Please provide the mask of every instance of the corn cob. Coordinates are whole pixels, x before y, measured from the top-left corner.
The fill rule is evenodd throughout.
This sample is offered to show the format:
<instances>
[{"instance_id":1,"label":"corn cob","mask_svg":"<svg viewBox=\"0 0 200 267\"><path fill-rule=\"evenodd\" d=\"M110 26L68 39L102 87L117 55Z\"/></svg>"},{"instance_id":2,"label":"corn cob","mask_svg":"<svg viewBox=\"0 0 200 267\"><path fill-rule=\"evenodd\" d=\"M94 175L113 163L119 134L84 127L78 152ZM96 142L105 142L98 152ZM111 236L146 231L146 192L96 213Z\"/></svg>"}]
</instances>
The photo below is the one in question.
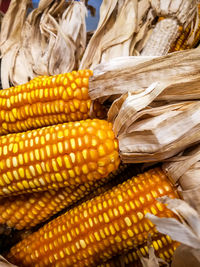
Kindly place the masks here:
<instances>
[{"instance_id":1,"label":"corn cob","mask_svg":"<svg viewBox=\"0 0 200 267\"><path fill-rule=\"evenodd\" d=\"M118 150L118 142L112 130L112 124L103 120L94 119L77 122L73 122L51 126L22 133L12 134L0 137L0 196L42 191L69 186L77 186L88 181L97 180L107 176L108 174L117 169L120 162Z\"/></svg>"},{"instance_id":2,"label":"corn cob","mask_svg":"<svg viewBox=\"0 0 200 267\"><path fill-rule=\"evenodd\" d=\"M89 97L88 92L88 82L89 78L92 74L92 71L88 70L80 70L80 71L52 76L38 77L25 84L3 90L0 91L0 135L11 133L21 132L45 126L72 121L83 120L90 117L90 111L92 102ZM104 110L96 101L93 106L94 115L100 118L104 117Z\"/></svg>"},{"instance_id":3,"label":"corn cob","mask_svg":"<svg viewBox=\"0 0 200 267\"><path fill-rule=\"evenodd\" d=\"M121 262L123 262L124 266L125 267L129 267L127 266L134 267L139 266L143 267L140 261L140 256L147 257L149 253L149 251L148 247L146 243L144 243L136 249L131 250L119 256L117 256L104 263L101 264L97 267L121 267ZM165 235L157 235L152 241L152 242L151 246L154 248L155 254L158 258L162 259L166 262L170 262L174 253L174 252L179 245L178 241L173 241L169 236Z\"/></svg>"},{"instance_id":4,"label":"corn cob","mask_svg":"<svg viewBox=\"0 0 200 267\"><path fill-rule=\"evenodd\" d=\"M155 214L160 217L175 217L174 213L166 208L164 204L157 202L156 198L160 196L167 195L173 198L178 196L165 175L158 167L131 179L101 195L94 198L74 208L47 224L38 231L24 239L12 248L8 257L10 261L21 266L95 266L117 254L142 244L146 241L149 233L153 234L153 237L157 235L157 231L151 221L143 216L148 212Z\"/></svg>"},{"instance_id":5,"label":"corn cob","mask_svg":"<svg viewBox=\"0 0 200 267\"><path fill-rule=\"evenodd\" d=\"M82 202L86 201L86 195L88 200L89 199L102 193L106 191L111 188L118 183L123 181L128 178L130 178L133 173L136 174L137 168L133 168L132 166L122 165L114 172L107 177L102 179L95 182L89 182L81 185L75 188L68 187L62 188L58 190L51 190L43 192L39 192L35 193L3 198L0 201L0 224L5 224L10 227L20 230L24 229L28 229L42 222L48 220L52 216L63 209L68 207L72 204L77 202L80 198Z\"/></svg>"},{"instance_id":6,"label":"corn cob","mask_svg":"<svg viewBox=\"0 0 200 267\"><path fill-rule=\"evenodd\" d=\"M200 19L200 4L198 4L198 17L199 18L195 17L194 21L189 24L185 30L183 28L182 31L175 43L172 46L169 52L171 52L183 50L187 49L194 48L200 40L200 20L198 23L197 29L196 29L194 34L194 30L195 29L191 30L192 24L195 20L197 20L196 21ZM192 41L191 45L188 45L188 39L192 36L190 35L195 34L194 40Z\"/></svg>"},{"instance_id":7,"label":"corn cob","mask_svg":"<svg viewBox=\"0 0 200 267\"><path fill-rule=\"evenodd\" d=\"M179 34L179 26L177 20L176 20L172 18L164 18L163 20L159 20L153 30L147 43L142 51L141 55L144 56L159 56L166 55L168 52L171 46L176 39L178 34Z\"/></svg>"}]
</instances>

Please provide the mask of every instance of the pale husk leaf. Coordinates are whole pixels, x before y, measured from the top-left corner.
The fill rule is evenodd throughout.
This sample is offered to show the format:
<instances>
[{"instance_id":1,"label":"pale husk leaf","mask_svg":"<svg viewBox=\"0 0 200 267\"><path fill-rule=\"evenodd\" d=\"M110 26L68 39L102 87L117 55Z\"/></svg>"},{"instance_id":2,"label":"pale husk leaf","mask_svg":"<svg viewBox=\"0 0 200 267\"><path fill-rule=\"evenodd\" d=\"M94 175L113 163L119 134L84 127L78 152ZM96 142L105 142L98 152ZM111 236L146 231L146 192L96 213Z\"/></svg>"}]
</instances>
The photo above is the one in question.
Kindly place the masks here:
<instances>
[{"instance_id":1,"label":"pale husk leaf","mask_svg":"<svg viewBox=\"0 0 200 267\"><path fill-rule=\"evenodd\" d=\"M22 28L24 24L26 16L26 13L28 8L32 2L31 0L12 0L6 13L4 16L1 27L0 36L0 50L1 56L4 56L7 51L8 53L9 49L11 49L13 45L20 41L20 39Z\"/></svg>"},{"instance_id":2,"label":"pale husk leaf","mask_svg":"<svg viewBox=\"0 0 200 267\"><path fill-rule=\"evenodd\" d=\"M175 157L170 159L165 163L163 165L163 169L167 174L170 179L173 183L178 185L179 192L183 199L197 210L200 215L200 145L198 145L186 151Z\"/></svg>"},{"instance_id":3,"label":"pale husk leaf","mask_svg":"<svg viewBox=\"0 0 200 267\"><path fill-rule=\"evenodd\" d=\"M200 101L193 101L179 102L172 104L162 103L154 105L154 101L157 97L165 88L166 84L160 82L153 84L143 92L136 94L127 94L115 101L108 112L108 120L113 123L113 129L119 141L119 148L121 159L126 162L150 162L159 161L171 157L191 145L199 142L200 135L199 131L200 125Z\"/></svg>"},{"instance_id":4,"label":"pale husk leaf","mask_svg":"<svg viewBox=\"0 0 200 267\"><path fill-rule=\"evenodd\" d=\"M131 42L131 38L134 32L136 31L137 23L138 1L132 0L124 0L120 2L119 0L112 1L108 1L104 0L101 6L100 13L100 18L98 26L87 47L80 65L80 68L91 68L102 61L106 61L114 57L119 56L129 56L129 49Z\"/></svg>"},{"instance_id":5,"label":"pale husk leaf","mask_svg":"<svg viewBox=\"0 0 200 267\"><path fill-rule=\"evenodd\" d=\"M166 267L170 265L162 259L161 259L157 257L156 258L154 247L153 249L151 237L149 234L147 241L148 253L148 257L143 257L141 253L140 253L139 257L143 267L159 267L160 265L160 263L164 263Z\"/></svg>"},{"instance_id":6,"label":"pale husk leaf","mask_svg":"<svg viewBox=\"0 0 200 267\"><path fill-rule=\"evenodd\" d=\"M189 206L185 201L178 199L171 199L167 197L163 197L158 200L168 205L167 207L177 214L180 220L180 221L173 218L159 218L151 214L147 214L146 217L150 219L156 226L159 232L169 235L174 240L176 240L183 244L176 250L172 262L172 266L175 267L200 266L200 217L196 210Z\"/></svg>"},{"instance_id":7,"label":"pale husk leaf","mask_svg":"<svg viewBox=\"0 0 200 267\"><path fill-rule=\"evenodd\" d=\"M153 57L143 57L142 59L138 59L138 57L124 57L116 58L107 63L101 63L94 68L94 74L90 79L89 94L92 99L99 99L115 95L123 94L129 92L134 93L143 92L152 82L160 81L168 83L168 85L164 92L158 96L156 100L167 100L172 101L179 100L200 99L199 78L200 80L198 70L200 66L200 47L198 48L174 53L159 57L151 58Z\"/></svg>"},{"instance_id":8,"label":"pale husk leaf","mask_svg":"<svg viewBox=\"0 0 200 267\"><path fill-rule=\"evenodd\" d=\"M0 267L17 267L17 266L12 264L6 260L3 256L0 255Z\"/></svg>"},{"instance_id":9,"label":"pale husk leaf","mask_svg":"<svg viewBox=\"0 0 200 267\"><path fill-rule=\"evenodd\" d=\"M52 50L51 55L49 59L49 73L53 75L54 74L69 72L73 70L78 68L80 62L80 58L81 58L85 49L86 43L86 32L85 17L87 12L86 8L84 4L80 2L72 2L68 9L63 13L62 18L57 26L58 33L56 39L55 44Z\"/></svg>"},{"instance_id":10,"label":"pale husk leaf","mask_svg":"<svg viewBox=\"0 0 200 267\"><path fill-rule=\"evenodd\" d=\"M171 267L188 267L190 266L195 267L199 267L200 263L200 250L192 249L191 248L191 247L181 244L175 251L173 257Z\"/></svg>"},{"instance_id":11,"label":"pale husk leaf","mask_svg":"<svg viewBox=\"0 0 200 267\"><path fill-rule=\"evenodd\" d=\"M171 199L166 196L158 199L160 202L167 204L167 207L177 214L180 220L179 222L177 219L171 218L160 218L152 214L147 213L145 216L149 219L155 224L158 231L164 234L169 235L172 239L189 246L196 249L200 249L200 217L196 210L189 206L185 201L178 199Z\"/></svg>"}]
</instances>

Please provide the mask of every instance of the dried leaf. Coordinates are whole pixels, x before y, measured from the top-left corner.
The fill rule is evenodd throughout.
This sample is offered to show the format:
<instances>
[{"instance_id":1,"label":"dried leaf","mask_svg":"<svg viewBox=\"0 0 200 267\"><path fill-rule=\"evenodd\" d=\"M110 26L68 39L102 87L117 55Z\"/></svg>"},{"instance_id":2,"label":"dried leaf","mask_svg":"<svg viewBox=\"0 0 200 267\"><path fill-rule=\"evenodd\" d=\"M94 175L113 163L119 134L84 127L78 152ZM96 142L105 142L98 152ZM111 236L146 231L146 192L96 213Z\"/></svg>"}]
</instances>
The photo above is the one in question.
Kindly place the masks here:
<instances>
[{"instance_id":1,"label":"dried leaf","mask_svg":"<svg viewBox=\"0 0 200 267\"><path fill-rule=\"evenodd\" d=\"M101 6L100 13L100 20L97 29L91 39L87 47L85 52L81 63L80 68L92 68L101 62L106 62L113 58L121 56L128 56L135 52L134 49L147 33L149 26L155 17L152 13L148 13L150 8L150 4L148 0L137 1L133 0L122 0L108 1L104 0ZM147 21L145 20L145 16L147 16ZM140 33L140 28L142 29Z\"/></svg>"},{"instance_id":2,"label":"dried leaf","mask_svg":"<svg viewBox=\"0 0 200 267\"><path fill-rule=\"evenodd\" d=\"M21 32L25 21L26 15L27 10L30 5L32 1L30 0L12 0L2 22L0 36L0 48L1 56L4 56L9 50L15 44L20 41Z\"/></svg>"},{"instance_id":3,"label":"dried leaf","mask_svg":"<svg viewBox=\"0 0 200 267\"><path fill-rule=\"evenodd\" d=\"M180 221L176 220L173 218L159 218L151 214L146 214L146 217L152 221L156 226L159 232L166 234L172 237L173 240L177 240L183 244L176 250L172 262L172 267L200 266L200 217L196 210L189 206L185 201L178 199L171 199L167 197L163 197L158 200L168 205L167 207L177 214L179 217Z\"/></svg>"},{"instance_id":4,"label":"dried leaf","mask_svg":"<svg viewBox=\"0 0 200 267\"><path fill-rule=\"evenodd\" d=\"M175 157L168 160L167 161L167 162L163 164L163 169L167 174L170 178L174 184L178 184L179 186L179 193L187 203L188 203L193 207L200 213L200 145L198 145L185 151L179 155Z\"/></svg>"},{"instance_id":5,"label":"dried leaf","mask_svg":"<svg viewBox=\"0 0 200 267\"><path fill-rule=\"evenodd\" d=\"M200 217L197 212L184 201L179 199L171 199L166 196L158 199L160 201L168 205L167 207L177 214L181 220L181 222L173 218L160 218L152 214L146 214L146 217L152 221L156 226L157 230L161 233L169 235L172 239L184 244L192 248L200 249Z\"/></svg>"},{"instance_id":6,"label":"dried leaf","mask_svg":"<svg viewBox=\"0 0 200 267\"><path fill-rule=\"evenodd\" d=\"M200 46L199 48L173 53L165 56L152 58L153 57L145 57L141 58L135 57L122 57L113 59L108 63L104 63L97 65L94 69L94 74L90 79L89 94L92 99L99 99L110 96L123 94L129 92L136 94L145 90L151 84L158 81L166 82L167 86L163 93L159 95L156 100L158 101L163 100L172 101L179 100L200 99L200 90L199 88L200 76L197 70L200 68Z\"/></svg>"},{"instance_id":7,"label":"dried leaf","mask_svg":"<svg viewBox=\"0 0 200 267\"><path fill-rule=\"evenodd\" d=\"M175 251L173 257L171 267L186 267L190 266L195 267L199 267L200 263L200 250L192 249L191 251L191 247L181 244Z\"/></svg>"},{"instance_id":8,"label":"dried leaf","mask_svg":"<svg viewBox=\"0 0 200 267\"><path fill-rule=\"evenodd\" d=\"M17 267L17 266L10 263L2 256L0 254L0 267Z\"/></svg>"}]
</instances>

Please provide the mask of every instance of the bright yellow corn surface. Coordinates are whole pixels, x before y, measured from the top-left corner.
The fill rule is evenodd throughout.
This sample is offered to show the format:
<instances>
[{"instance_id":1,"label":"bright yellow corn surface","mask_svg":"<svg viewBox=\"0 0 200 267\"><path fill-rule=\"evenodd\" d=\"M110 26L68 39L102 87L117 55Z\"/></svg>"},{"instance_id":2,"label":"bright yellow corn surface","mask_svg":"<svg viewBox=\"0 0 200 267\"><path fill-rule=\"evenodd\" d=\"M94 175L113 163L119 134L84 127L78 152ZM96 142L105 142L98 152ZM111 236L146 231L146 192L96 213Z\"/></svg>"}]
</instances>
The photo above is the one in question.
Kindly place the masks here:
<instances>
[{"instance_id":1,"label":"bright yellow corn surface","mask_svg":"<svg viewBox=\"0 0 200 267\"><path fill-rule=\"evenodd\" d=\"M142 267L142 264L140 260L140 257L149 257L149 251L148 247L146 243L145 243L141 245L136 249L131 250L119 256L114 257L110 260L106 262L99 265L98 267L119 267L123 266L120 264L124 264L124 267L128 266L135 267ZM155 237L152 241L151 247L155 248L154 249L155 254L158 258L162 259L167 262L170 262L175 251L179 244L177 241L173 241L169 236L165 235L160 235Z\"/></svg>"},{"instance_id":2,"label":"bright yellow corn surface","mask_svg":"<svg viewBox=\"0 0 200 267\"><path fill-rule=\"evenodd\" d=\"M108 174L117 169L120 162L118 151L118 142L112 130L112 124L104 120L95 119L91 120L87 120L78 122L71 122L42 128L22 133L12 134L0 137L0 196L19 194L30 192L36 192L68 186L77 186L86 182L100 179L109 175Z\"/></svg>"},{"instance_id":3,"label":"bright yellow corn surface","mask_svg":"<svg viewBox=\"0 0 200 267\"><path fill-rule=\"evenodd\" d=\"M0 90L0 135L17 132L21 132L46 126L65 122L83 120L90 117L90 110L92 102L88 94L88 84L89 78L92 74L92 71L88 70L80 70L80 71L52 76L38 77L25 84L3 90ZM93 115L101 118L105 115L103 108L101 108L100 104L95 102L93 107L94 113Z\"/></svg>"},{"instance_id":4,"label":"bright yellow corn surface","mask_svg":"<svg viewBox=\"0 0 200 267\"><path fill-rule=\"evenodd\" d=\"M108 176L97 181L91 181L74 188L68 187L61 188L57 190L51 190L43 192L38 192L30 194L24 194L17 196L5 197L0 200L0 224L4 224L10 227L20 230L24 229L28 229L42 222L48 220L52 216L63 209L68 207L82 198L82 202L86 201L86 195L88 200L108 190L118 183L126 179L131 177L130 173L135 173L136 168L130 167L121 164L119 168Z\"/></svg>"},{"instance_id":5,"label":"bright yellow corn surface","mask_svg":"<svg viewBox=\"0 0 200 267\"><path fill-rule=\"evenodd\" d=\"M12 248L8 258L10 261L21 266L95 266L117 254L140 245L147 241L148 234L150 233L155 236L157 232L153 223L144 217L147 211L161 217L176 217L164 204L157 202L156 198L165 195L173 198L178 196L163 172L157 168L133 178L99 196L96 197L70 210L66 213L47 224L38 231L29 236Z\"/></svg>"}]
</instances>

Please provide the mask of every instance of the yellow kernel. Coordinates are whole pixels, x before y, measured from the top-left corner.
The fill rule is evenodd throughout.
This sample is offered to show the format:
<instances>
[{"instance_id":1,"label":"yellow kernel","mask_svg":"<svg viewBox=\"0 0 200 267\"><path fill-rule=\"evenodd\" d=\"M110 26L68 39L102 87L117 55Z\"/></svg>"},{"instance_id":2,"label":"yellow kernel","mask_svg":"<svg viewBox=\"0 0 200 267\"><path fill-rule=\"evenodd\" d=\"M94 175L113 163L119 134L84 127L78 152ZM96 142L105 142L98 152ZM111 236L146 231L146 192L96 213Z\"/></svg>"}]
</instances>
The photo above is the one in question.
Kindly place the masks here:
<instances>
[{"instance_id":1,"label":"yellow kernel","mask_svg":"<svg viewBox=\"0 0 200 267\"><path fill-rule=\"evenodd\" d=\"M72 241L72 237L71 237L70 233L67 233L67 238L70 243Z\"/></svg>"},{"instance_id":2,"label":"yellow kernel","mask_svg":"<svg viewBox=\"0 0 200 267\"><path fill-rule=\"evenodd\" d=\"M13 146L13 153L17 153L18 151L18 144L16 142Z\"/></svg>"},{"instance_id":3,"label":"yellow kernel","mask_svg":"<svg viewBox=\"0 0 200 267\"><path fill-rule=\"evenodd\" d=\"M82 239L78 242L80 242L80 245L83 249L87 247L85 246L87 246L85 241Z\"/></svg>"},{"instance_id":4,"label":"yellow kernel","mask_svg":"<svg viewBox=\"0 0 200 267\"><path fill-rule=\"evenodd\" d=\"M93 223L92 218L89 218L89 223L91 227L93 227Z\"/></svg>"},{"instance_id":5,"label":"yellow kernel","mask_svg":"<svg viewBox=\"0 0 200 267\"><path fill-rule=\"evenodd\" d=\"M111 225L109 228L112 235L114 235L116 233L115 228Z\"/></svg>"},{"instance_id":6,"label":"yellow kernel","mask_svg":"<svg viewBox=\"0 0 200 267\"><path fill-rule=\"evenodd\" d=\"M62 153L63 151L63 146L62 142L59 142L58 145L58 149L59 153Z\"/></svg>"},{"instance_id":7,"label":"yellow kernel","mask_svg":"<svg viewBox=\"0 0 200 267\"><path fill-rule=\"evenodd\" d=\"M129 237L133 237L134 235L133 231L130 229L128 229L127 232L129 236Z\"/></svg>"},{"instance_id":8,"label":"yellow kernel","mask_svg":"<svg viewBox=\"0 0 200 267\"><path fill-rule=\"evenodd\" d=\"M25 173L23 168L19 168L19 171L18 169L20 177L23 178L25 177Z\"/></svg>"},{"instance_id":9,"label":"yellow kernel","mask_svg":"<svg viewBox=\"0 0 200 267\"><path fill-rule=\"evenodd\" d=\"M98 150L99 156L102 157L100 156L105 156L106 154L106 152L103 145L99 145Z\"/></svg>"},{"instance_id":10,"label":"yellow kernel","mask_svg":"<svg viewBox=\"0 0 200 267\"><path fill-rule=\"evenodd\" d=\"M159 250L159 247L157 242L155 241L152 242L154 248L156 251Z\"/></svg>"},{"instance_id":11,"label":"yellow kernel","mask_svg":"<svg viewBox=\"0 0 200 267\"><path fill-rule=\"evenodd\" d=\"M106 214L104 211L103 216L105 223L108 223L110 220L107 214L107 212Z\"/></svg>"},{"instance_id":12,"label":"yellow kernel","mask_svg":"<svg viewBox=\"0 0 200 267\"><path fill-rule=\"evenodd\" d=\"M50 157L51 155L51 150L49 145L47 145L46 148L47 156Z\"/></svg>"},{"instance_id":13,"label":"yellow kernel","mask_svg":"<svg viewBox=\"0 0 200 267\"><path fill-rule=\"evenodd\" d=\"M24 188L21 182L17 182L17 187L21 190L25 189Z\"/></svg>"},{"instance_id":14,"label":"yellow kernel","mask_svg":"<svg viewBox=\"0 0 200 267\"><path fill-rule=\"evenodd\" d=\"M38 174L42 174L43 172L40 165L38 164L36 164L36 169L38 173Z\"/></svg>"},{"instance_id":15,"label":"yellow kernel","mask_svg":"<svg viewBox=\"0 0 200 267\"><path fill-rule=\"evenodd\" d=\"M30 167L29 165L29 169L32 175L35 176L36 176L35 168L31 165Z\"/></svg>"},{"instance_id":16,"label":"yellow kernel","mask_svg":"<svg viewBox=\"0 0 200 267\"><path fill-rule=\"evenodd\" d=\"M119 206L118 208L119 210L119 212L122 216L124 213L124 208L121 206Z\"/></svg>"},{"instance_id":17,"label":"yellow kernel","mask_svg":"<svg viewBox=\"0 0 200 267\"><path fill-rule=\"evenodd\" d=\"M131 226L132 224L132 223L129 217L125 217L124 219L126 224L128 225L126 226Z\"/></svg>"},{"instance_id":18,"label":"yellow kernel","mask_svg":"<svg viewBox=\"0 0 200 267\"><path fill-rule=\"evenodd\" d=\"M67 169L73 168L72 167L72 163L71 165L70 157L66 155L64 157L64 161Z\"/></svg>"},{"instance_id":19,"label":"yellow kernel","mask_svg":"<svg viewBox=\"0 0 200 267\"><path fill-rule=\"evenodd\" d=\"M117 197L119 201L119 202L123 202L123 197L120 195L117 196Z\"/></svg>"},{"instance_id":20,"label":"yellow kernel","mask_svg":"<svg viewBox=\"0 0 200 267\"><path fill-rule=\"evenodd\" d=\"M4 173L2 176L4 180L7 184L10 184L11 182L8 178L6 174Z\"/></svg>"},{"instance_id":21,"label":"yellow kernel","mask_svg":"<svg viewBox=\"0 0 200 267\"><path fill-rule=\"evenodd\" d=\"M29 188L29 185L27 181L25 180L23 180L22 183L23 187L27 189Z\"/></svg>"},{"instance_id":22,"label":"yellow kernel","mask_svg":"<svg viewBox=\"0 0 200 267\"><path fill-rule=\"evenodd\" d=\"M97 241L100 241L101 239L97 231L96 233L95 231L94 235Z\"/></svg>"},{"instance_id":23,"label":"yellow kernel","mask_svg":"<svg viewBox=\"0 0 200 267\"><path fill-rule=\"evenodd\" d=\"M115 239L115 241L120 243L122 240L120 237L121 236L116 236Z\"/></svg>"}]
</instances>

